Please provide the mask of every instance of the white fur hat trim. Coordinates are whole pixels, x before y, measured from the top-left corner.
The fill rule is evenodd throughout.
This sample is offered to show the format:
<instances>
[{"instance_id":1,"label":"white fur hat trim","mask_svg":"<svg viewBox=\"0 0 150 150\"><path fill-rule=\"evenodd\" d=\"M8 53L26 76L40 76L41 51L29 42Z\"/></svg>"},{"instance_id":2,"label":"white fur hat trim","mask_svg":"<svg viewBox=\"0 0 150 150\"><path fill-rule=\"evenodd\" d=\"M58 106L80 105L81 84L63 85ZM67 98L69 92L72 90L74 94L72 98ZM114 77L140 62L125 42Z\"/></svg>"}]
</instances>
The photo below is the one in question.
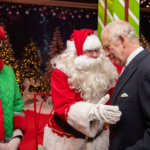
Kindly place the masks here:
<instances>
[{"instance_id":1,"label":"white fur hat trim","mask_svg":"<svg viewBox=\"0 0 150 150\"><path fill-rule=\"evenodd\" d=\"M88 35L83 45L83 51L89 50L93 50L101 48L101 44L99 38L95 35L93 34L89 36Z\"/></svg>"},{"instance_id":2,"label":"white fur hat trim","mask_svg":"<svg viewBox=\"0 0 150 150\"><path fill-rule=\"evenodd\" d=\"M101 44L99 38L95 35L93 34L89 36L88 35L83 45L83 51L89 50L93 50L101 48ZM67 43L67 50L71 51L75 51L76 49L74 41L72 41L68 40Z\"/></svg>"},{"instance_id":3,"label":"white fur hat trim","mask_svg":"<svg viewBox=\"0 0 150 150\"><path fill-rule=\"evenodd\" d=\"M90 65L90 61L89 61L87 56L83 55L78 56L76 59L75 57L74 63L75 67L79 70L83 70L87 69Z\"/></svg>"}]
</instances>

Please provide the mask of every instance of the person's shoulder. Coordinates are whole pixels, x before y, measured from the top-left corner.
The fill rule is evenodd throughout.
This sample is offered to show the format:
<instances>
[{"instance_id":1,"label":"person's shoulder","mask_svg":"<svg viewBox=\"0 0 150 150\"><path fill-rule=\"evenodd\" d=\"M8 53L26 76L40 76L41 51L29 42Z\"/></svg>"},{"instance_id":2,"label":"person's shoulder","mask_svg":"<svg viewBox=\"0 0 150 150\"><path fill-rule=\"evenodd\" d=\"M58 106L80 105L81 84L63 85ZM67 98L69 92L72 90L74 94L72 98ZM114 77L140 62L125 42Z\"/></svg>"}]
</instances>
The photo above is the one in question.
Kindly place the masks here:
<instances>
[{"instance_id":1,"label":"person's shoulder","mask_svg":"<svg viewBox=\"0 0 150 150\"><path fill-rule=\"evenodd\" d=\"M4 69L3 67L2 72L4 72L8 74L10 73L14 73L13 69L10 67L6 65L4 65Z\"/></svg>"},{"instance_id":2,"label":"person's shoulder","mask_svg":"<svg viewBox=\"0 0 150 150\"><path fill-rule=\"evenodd\" d=\"M14 72L12 68L6 65L4 65L4 66L0 73L2 74L0 75L4 74L2 75L8 76L14 78L15 78L15 76Z\"/></svg>"},{"instance_id":3,"label":"person's shoulder","mask_svg":"<svg viewBox=\"0 0 150 150\"><path fill-rule=\"evenodd\" d=\"M68 78L68 76L60 70L56 68L55 68L52 73L51 77L55 76L63 78Z\"/></svg>"}]
</instances>

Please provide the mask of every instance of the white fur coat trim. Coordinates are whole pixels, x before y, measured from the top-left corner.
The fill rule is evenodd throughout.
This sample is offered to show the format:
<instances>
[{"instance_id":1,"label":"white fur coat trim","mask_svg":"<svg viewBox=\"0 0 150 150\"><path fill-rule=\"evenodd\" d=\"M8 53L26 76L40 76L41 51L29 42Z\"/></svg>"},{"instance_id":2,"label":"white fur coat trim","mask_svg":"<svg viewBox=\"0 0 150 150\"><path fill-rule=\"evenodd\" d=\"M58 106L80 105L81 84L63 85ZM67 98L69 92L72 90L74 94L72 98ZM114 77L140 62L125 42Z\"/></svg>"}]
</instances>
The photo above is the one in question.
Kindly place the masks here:
<instances>
[{"instance_id":1,"label":"white fur coat trim","mask_svg":"<svg viewBox=\"0 0 150 150\"><path fill-rule=\"evenodd\" d=\"M46 149L47 150L108 150L109 145L109 130L104 130L100 136L96 138L93 142L90 142L86 143L85 140L77 138L70 137L72 138L68 138L65 136L61 137L57 135L58 134L52 132L52 129L47 126L44 129L44 136L43 145Z\"/></svg>"},{"instance_id":2,"label":"white fur coat trim","mask_svg":"<svg viewBox=\"0 0 150 150\"><path fill-rule=\"evenodd\" d=\"M103 128L104 123L97 120L93 121L89 121L89 113L91 109L95 104L93 104L86 102L78 102L72 105L71 106L69 111L68 114L67 122L74 128L79 131L90 137L94 137L96 134L98 130Z\"/></svg>"}]
</instances>

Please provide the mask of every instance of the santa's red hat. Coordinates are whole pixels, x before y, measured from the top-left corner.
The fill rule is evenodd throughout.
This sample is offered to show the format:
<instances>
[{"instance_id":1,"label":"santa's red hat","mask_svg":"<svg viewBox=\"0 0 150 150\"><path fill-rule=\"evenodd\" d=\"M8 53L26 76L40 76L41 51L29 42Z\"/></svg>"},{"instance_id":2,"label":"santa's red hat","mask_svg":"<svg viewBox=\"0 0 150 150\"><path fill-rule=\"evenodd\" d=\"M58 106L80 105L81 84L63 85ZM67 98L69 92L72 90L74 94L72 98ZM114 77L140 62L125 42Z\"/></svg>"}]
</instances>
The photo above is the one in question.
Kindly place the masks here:
<instances>
[{"instance_id":1,"label":"santa's red hat","mask_svg":"<svg viewBox=\"0 0 150 150\"><path fill-rule=\"evenodd\" d=\"M70 40L68 40L67 43L67 50L74 51L78 52L77 53L77 57L74 62L76 68L80 70L82 70L87 69L90 65L90 63L88 59L87 60L87 56L83 55L83 52L87 50L93 50L101 48L101 44L98 37L95 34L94 36L94 31L89 29L83 29L79 30L74 30L73 33L70 38L72 39Z\"/></svg>"}]
</instances>

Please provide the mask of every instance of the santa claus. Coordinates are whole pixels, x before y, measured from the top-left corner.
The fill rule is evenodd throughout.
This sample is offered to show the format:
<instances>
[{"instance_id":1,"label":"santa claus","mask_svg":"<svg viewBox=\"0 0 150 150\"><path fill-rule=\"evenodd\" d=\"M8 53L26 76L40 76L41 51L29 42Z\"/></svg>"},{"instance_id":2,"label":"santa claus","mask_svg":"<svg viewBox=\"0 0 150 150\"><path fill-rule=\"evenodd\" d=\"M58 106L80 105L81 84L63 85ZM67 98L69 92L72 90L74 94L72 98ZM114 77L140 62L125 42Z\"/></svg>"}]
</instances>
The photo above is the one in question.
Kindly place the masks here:
<instances>
[{"instance_id":1,"label":"santa claus","mask_svg":"<svg viewBox=\"0 0 150 150\"><path fill-rule=\"evenodd\" d=\"M118 76L116 68L114 66L107 57L106 57L99 40L97 36L93 34L93 30L83 29L79 31L75 29L71 36L71 40L67 41L67 49L61 54L55 57L51 62L54 68L55 68L51 76L51 84L52 96L54 108L54 116L50 120L44 131L44 139L43 144L46 150L108 150L109 144L109 130L104 122L114 124L120 119L121 113L119 110L118 106L109 106L104 104L109 100L108 90L115 86L115 81Z\"/></svg>"}]
</instances>

